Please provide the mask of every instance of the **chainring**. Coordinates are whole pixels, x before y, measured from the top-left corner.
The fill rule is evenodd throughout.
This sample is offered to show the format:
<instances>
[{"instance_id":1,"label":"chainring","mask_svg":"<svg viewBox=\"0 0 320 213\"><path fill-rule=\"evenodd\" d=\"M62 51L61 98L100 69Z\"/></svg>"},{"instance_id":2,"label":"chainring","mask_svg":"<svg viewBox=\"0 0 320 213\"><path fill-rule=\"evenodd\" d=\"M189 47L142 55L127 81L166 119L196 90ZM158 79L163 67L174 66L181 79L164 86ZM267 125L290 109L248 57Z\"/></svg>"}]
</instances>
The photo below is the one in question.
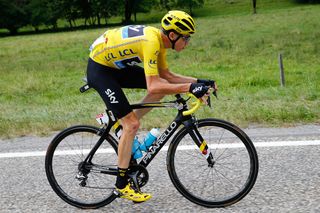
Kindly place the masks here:
<instances>
[{"instance_id":1,"label":"chainring","mask_svg":"<svg viewBox=\"0 0 320 213\"><path fill-rule=\"evenodd\" d=\"M140 165L133 165L129 167L128 171L128 175L130 178L132 182L134 178L136 178L138 183L139 187L143 187L147 183L149 179L149 175L147 169L144 167Z\"/></svg>"}]
</instances>

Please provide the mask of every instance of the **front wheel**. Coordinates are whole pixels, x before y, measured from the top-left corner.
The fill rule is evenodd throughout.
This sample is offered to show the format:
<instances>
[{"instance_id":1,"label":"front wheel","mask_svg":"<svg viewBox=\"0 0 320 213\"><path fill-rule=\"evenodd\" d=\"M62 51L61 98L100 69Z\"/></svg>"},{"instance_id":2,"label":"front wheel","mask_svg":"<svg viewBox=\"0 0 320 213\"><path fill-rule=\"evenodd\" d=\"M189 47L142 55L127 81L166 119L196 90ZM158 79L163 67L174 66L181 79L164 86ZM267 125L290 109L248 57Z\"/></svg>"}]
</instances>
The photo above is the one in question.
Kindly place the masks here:
<instances>
[{"instance_id":1,"label":"front wheel","mask_svg":"<svg viewBox=\"0 0 320 213\"><path fill-rule=\"evenodd\" d=\"M189 134L186 127L182 128L176 135L169 147L167 159L168 169L169 175L174 185L181 194L189 200L197 204L207 207L223 207L231 205L237 202L247 195L254 185L258 174L258 157L254 146L250 139L241 129L230 123L222 120L214 119L204 119L198 121L197 129L209 147L209 152L212 159L211 164L207 161L206 156L202 153Z\"/></svg>"},{"instance_id":2,"label":"front wheel","mask_svg":"<svg viewBox=\"0 0 320 213\"><path fill-rule=\"evenodd\" d=\"M51 142L47 150L45 161L45 167L47 178L52 188L60 198L72 205L81 208L98 208L108 204L117 197L113 192L116 178L117 164L117 144L112 137L108 135L95 153L90 162L85 162L87 155L101 137L98 128L91 126L73 126L59 133Z\"/></svg>"}]
</instances>

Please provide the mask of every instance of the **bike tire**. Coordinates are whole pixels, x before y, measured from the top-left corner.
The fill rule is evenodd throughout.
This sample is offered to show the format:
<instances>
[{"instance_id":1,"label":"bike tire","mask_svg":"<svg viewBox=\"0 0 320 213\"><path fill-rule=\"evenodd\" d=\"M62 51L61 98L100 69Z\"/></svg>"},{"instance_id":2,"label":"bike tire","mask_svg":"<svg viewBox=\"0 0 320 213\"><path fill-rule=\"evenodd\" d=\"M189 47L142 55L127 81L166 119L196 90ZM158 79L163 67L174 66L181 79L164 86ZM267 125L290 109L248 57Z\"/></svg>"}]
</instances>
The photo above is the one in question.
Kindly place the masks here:
<instances>
[{"instance_id":1,"label":"bike tire","mask_svg":"<svg viewBox=\"0 0 320 213\"><path fill-rule=\"evenodd\" d=\"M168 172L172 182L177 190L186 198L192 202L202 206L212 208L225 207L233 204L239 201L247 195L253 187L256 181L258 173L258 158L256 150L250 138L238 127L226 121L217 119L204 119L197 122L197 128L209 147L215 161L214 167L210 168L206 159L190 136L186 127L184 127L176 134L169 147L167 157Z\"/></svg>"},{"instance_id":2,"label":"bike tire","mask_svg":"<svg viewBox=\"0 0 320 213\"><path fill-rule=\"evenodd\" d=\"M80 164L85 159L86 155L93 146L100 138L99 129L93 126L73 126L62 131L52 140L46 152L45 163L46 176L54 192L63 200L69 204L78 208L91 209L99 208L108 204L114 200L117 196L113 193L116 176L98 173L93 170L88 173L88 177L85 182L81 182L78 177ZM100 165L114 166L116 169L117 159L117 142L109 135L108 135L95 154L92 160L95 164ZM80 183L85 183L85 186L81 186Z\"/></svg>"}]
</instances>

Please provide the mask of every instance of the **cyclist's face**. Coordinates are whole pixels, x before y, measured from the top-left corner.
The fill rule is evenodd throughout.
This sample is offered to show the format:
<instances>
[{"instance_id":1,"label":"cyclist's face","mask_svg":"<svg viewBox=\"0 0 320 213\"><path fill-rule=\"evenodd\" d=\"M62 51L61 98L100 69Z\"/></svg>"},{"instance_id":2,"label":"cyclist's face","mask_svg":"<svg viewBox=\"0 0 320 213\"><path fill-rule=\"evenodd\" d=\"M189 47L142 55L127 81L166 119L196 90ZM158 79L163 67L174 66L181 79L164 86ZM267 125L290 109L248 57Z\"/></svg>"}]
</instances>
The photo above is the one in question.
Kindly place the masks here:
<instances>
[{"instance_id":1,"label":"cyclist's face","mask_svg":"<svg viewBox=\"0 0 320 213\"><path fill-rule=\"evenodd\" d=\"M185 48L188 44L190 40L191 37L190 36L180 35L175 35L178 37L180 36L179 40L178 40L175 45L175 49L178 53L179 52Z\"/></svg>"}]
</instances>

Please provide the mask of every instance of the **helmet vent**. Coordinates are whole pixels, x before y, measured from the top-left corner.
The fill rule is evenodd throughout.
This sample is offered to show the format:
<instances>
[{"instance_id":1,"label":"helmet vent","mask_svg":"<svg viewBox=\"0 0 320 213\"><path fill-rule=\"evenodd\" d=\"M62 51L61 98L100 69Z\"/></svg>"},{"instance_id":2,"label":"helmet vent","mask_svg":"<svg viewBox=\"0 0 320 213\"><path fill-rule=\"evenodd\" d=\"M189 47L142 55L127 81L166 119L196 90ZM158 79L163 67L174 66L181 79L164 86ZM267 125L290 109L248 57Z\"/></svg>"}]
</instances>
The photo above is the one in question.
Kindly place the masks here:
<instances>
[{"instance_id":1,"label":"helmet vent","mask_svg":"<svg viewBox=\"0 0 320 213\"><path fill-rule=\"evenodd\" d=\"M193 24L191 25L194 25L194 23L193 19L189 17L189 19L188 17L189 21Z\"/></svg>"},{"instance_id":2,"label":"helmet vent","mask_svg":"<svg viewBox=\"0 0 320 213\"><path fill-rule=\"evenodd\" d=\"M192 28L192 32L194 29L193 24L188 21L189 20L183 19L182 20L183 22L188 25L191 30Z\"/></svg>"},{"instance_id":3,"label":"helmet vent","mask_svg":"<svg viewBox=\"0 0 320 213\"><path fill-rule=\"evenodd\" d=\"M170 22L169 21L165 19L164 21L163 19L164 24L166 25L170 25Z\"/></svg>"},{"instance_id":4,"label":"helmet vent","mask_svg":"<svg viewBox=\"0 0 320 213\"><path fill-rule=\"evenodd\" d=\"M183 31L189 31L189 29L185 26L179 22L176 22L175 25Z\"/></svg>"}]
</instances>

